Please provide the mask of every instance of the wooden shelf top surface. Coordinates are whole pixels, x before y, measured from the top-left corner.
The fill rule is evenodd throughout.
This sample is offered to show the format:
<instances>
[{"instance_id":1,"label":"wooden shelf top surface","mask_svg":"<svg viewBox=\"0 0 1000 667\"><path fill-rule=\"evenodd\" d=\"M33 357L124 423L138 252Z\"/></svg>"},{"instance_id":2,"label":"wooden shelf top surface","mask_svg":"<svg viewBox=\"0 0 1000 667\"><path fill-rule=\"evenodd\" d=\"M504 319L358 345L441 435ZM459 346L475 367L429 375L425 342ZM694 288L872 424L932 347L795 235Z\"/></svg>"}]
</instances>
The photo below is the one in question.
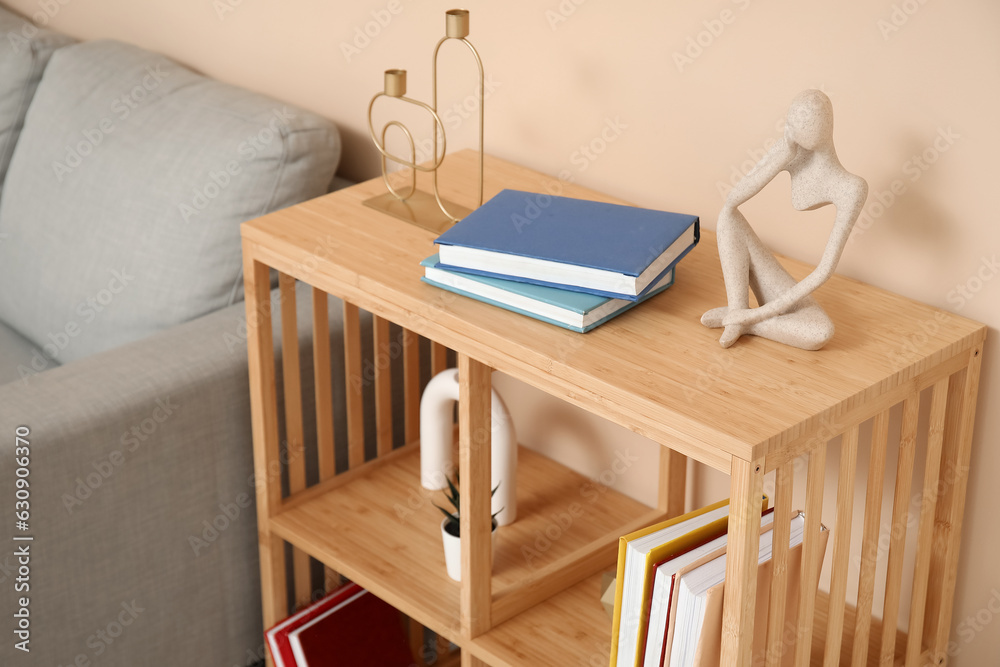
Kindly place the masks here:
<instances>
[{"instance_id":1,"label":"wooden shelf top surface","mask_svg":"<svg viewBox=\"0 0 1000 667\"><path fill-rule=\"evenodd\" d=\"M424 272L418 262L434 252L434 234L366 207L361 202L385 191L380 178L244 223L245 248L261 261L459 351L728 473L731 455L749 459L775 451L827 425L835 426L846 412L912 380L922 372L976 347L985 337L984 325L838 275L815 294L836 325L835 338L820 351L803 351L747 335L729 350L718 346L720 331L706 328L699 321L703 312L727 302L714 233L703 230L699 246L679 263L674 287L586 334L578 334L439 289L419 281ZM627 203L487 155L484 195L487 199L506 188L620 203ZM440 177L443 196L467 207L477 177L476 152L461 151L446 158ZM781 259L793 276L802 277L812 268L802 263ZM533 212L526 201L525 217Z\"/></svg>"}]
</instances>

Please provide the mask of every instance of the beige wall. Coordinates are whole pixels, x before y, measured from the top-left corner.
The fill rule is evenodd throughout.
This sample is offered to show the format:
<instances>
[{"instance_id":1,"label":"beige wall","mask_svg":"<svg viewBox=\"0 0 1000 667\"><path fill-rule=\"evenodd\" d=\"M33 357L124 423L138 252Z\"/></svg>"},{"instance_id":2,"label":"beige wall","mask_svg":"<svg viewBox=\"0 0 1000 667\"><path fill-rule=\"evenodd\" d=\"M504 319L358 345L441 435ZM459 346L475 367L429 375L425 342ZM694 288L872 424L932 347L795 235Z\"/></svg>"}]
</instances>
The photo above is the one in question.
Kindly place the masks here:
<instances>
[{"instance_id":1,"label":"beige wall","mask_svg":"<svg viewBox=\"0 0 1000 667\"><path fill-rule=\"evenodd\" d=\"M994 620L1000 594L999 447L1000 351L995 332L1000 323L1000 279L989 265L1000 251L1000 223L988 196L996 192L1000 69L1000 5L993 0L883 0L830 3L750 0L612 2L605 0L472 1L472 38L482 53L493 89L487 105L487 151L645 205L697 213L711 229L721 201L720 189L779 135L783 110L796 91L820 86L835 102L837 148L846 167L868 178L872 197L840 267L840 272L987 323L992 328L985 358L955 615L956 666L996 665L1000 651L1000 619ZM377 174L376 156L366 139L365 110L387 67L409 68L411 95L428 98L430 52L443 30L443 12L450 4L411 0L320 1L316 0L4 0L13 7L81 38L114 37L161 51L207 74L300 104L337 120L345 134L344 175L362 179ZM616 451L652 452L650 445L621 430L578 420L562 406L536 403L532 394L503 380L525 438L558 457L583 449L577 464L594 476L611 468ZM790 213L786 176L746 207L760 235L778 251L801 259L816 260L828 234L833 212ZM650 465L631 465L615 482L645 500L651 499ZM699 472L693 479L693 503L726 494L722 480ZM455 111L453 144L472 146L471 128ZM460 104L471 89L470 79L460 77L445 92Z\"/></svg>"}]
</instances>

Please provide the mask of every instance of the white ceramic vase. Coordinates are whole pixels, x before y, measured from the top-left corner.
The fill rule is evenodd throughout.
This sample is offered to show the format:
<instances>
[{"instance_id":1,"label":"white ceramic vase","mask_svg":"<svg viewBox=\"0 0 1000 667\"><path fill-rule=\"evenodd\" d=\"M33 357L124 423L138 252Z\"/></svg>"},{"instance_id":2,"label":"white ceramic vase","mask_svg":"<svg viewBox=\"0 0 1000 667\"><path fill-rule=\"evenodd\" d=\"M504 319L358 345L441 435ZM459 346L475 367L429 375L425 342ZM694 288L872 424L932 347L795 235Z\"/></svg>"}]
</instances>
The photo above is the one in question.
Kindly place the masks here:
<instances>
[{"instance_id":1,"label":"white ceramic vase","mask_svg":"<svg viewBox=\"0 0 1000 667\"><path fill-rule=\"evenodd\" d=\"M441 532L445 557L447 572L450 578L456 581L461 581L461 542L460 537L453 536L445 530L445 525L448 519L442 519L441 526ZM495 549L496 537L498 525L494 519L491 535L491 572Z\"/></svg>"}]
</instances>

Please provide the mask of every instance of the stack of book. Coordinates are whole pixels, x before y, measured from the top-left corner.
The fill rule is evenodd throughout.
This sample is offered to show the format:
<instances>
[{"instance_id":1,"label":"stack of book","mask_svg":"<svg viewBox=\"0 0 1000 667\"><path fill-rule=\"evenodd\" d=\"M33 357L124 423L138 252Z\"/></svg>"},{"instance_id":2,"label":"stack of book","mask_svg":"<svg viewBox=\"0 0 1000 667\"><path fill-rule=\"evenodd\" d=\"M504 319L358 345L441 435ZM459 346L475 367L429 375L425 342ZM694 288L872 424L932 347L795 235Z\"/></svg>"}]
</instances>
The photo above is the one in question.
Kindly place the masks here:
<instances>
[{"instance_id":1,"label":"stack of book","mask_svg":"<svg viewBox=\"0 0 1000 667\"><path fill-rule=\"evenodd\" d=\"M266 639L275 667L353 667L359 665L378 665L382 667L412 667L414 662L400 612L356 584L348 583L313 604L301 609L266 632Z\"/></svg>"},{"instance_id":2,"label":"stack of book","mask_svg":"<svg viewBox=\"0 0 1000 667\"><path fill-rule=\"evenodd\" d=\"M674 282L675 266L699 241L699 219L695 216L505 189L436 239L440 252L424 260L424 282L579 332L587 331L671 286Z\"/></svg>"},{"instance_id":3,"label":"stack of book","mask_svg":"<svg viewBox=\"0 0 1000 667\"><path fill-rule=\"evenodd\" d=\"M723 501L678 517L623 536L620 540L610 667L720 667L723 599L726 569L726 549L729 509L728 501ZM786 623L795 624L801 587L819 583L801 581L801 557L804 529L804 514L800 511L782 519L790 522ZM757 619L767 619L770 589L774 510L768 509L766 495L762 504L756 608ZM762 664L766 646L766 622L755 623L753 646L754 664ZM784 642L778 664L791 666L794 662L795 645L793 639ZM821 525L821 553L825 553L828 532Z\"/></svg>"}]
</instances>

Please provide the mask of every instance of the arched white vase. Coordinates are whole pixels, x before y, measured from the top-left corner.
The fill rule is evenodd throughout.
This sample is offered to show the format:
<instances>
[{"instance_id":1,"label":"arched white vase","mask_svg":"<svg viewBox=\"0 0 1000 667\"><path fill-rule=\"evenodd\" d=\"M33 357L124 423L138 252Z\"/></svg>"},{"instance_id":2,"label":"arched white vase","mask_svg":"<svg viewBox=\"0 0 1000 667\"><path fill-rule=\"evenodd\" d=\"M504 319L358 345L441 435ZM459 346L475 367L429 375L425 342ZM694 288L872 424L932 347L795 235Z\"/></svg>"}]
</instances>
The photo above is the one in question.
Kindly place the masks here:
<instances>
[{"instance_id":1,"label":"arched white vase","mask_svg":"<svg viewBox=\"0 0 1000 667\"><path fill-rule=\"evenodd\" d=\"M447 488L446 479L454 469L452 450L453 440L453 406L459 399L458 369L448 369L434 376L423 391L420 407L420 437L421 483L423 488L430 490L439 490ZM516 488L517 447L515 434L510 414L497 391L493 388L491 402L491 488L499 487L492 498L491 512L496 514L498 525L508 525L516 519L517 509Z\"/></svg>"}]
</instances>

